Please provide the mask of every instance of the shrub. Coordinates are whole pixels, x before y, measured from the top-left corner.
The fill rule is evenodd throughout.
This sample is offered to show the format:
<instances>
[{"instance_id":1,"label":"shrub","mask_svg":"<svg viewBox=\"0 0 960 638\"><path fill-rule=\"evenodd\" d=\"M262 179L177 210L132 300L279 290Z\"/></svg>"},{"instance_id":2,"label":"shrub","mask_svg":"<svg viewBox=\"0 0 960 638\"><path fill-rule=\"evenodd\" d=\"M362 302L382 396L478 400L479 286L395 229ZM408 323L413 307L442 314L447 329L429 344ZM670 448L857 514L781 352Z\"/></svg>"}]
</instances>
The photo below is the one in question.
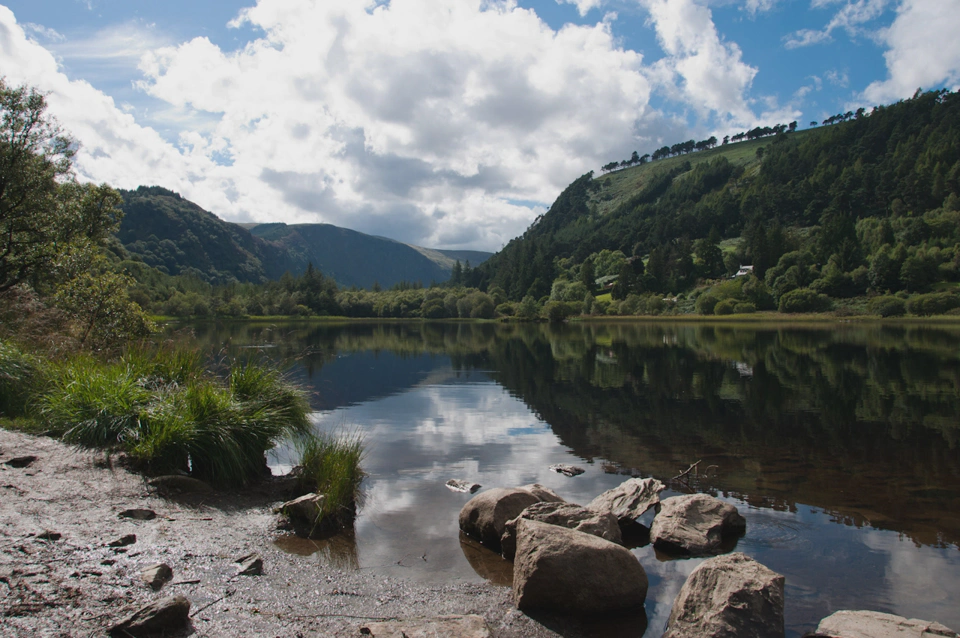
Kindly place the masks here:
<instances>
[{"instance_id":1,"label":"shrub","mask_svg":"<svg viewBox=\"0 0 960 638\"><path fill-rule=\"evenodd\" d=\"M906 302L906 310L915 315L922 316L926 316L944 314L956 308L960 307L960 296L952 293L932 293L914 296Z\"/></svg>"},{"instance_id":2,"label":"shrub","mask_svg":"<svg viewBox=\"0 0 960 638\"><path fill-rule=\"evenodd\" d=\"M714 308L714 314L720 316L734 314L736 302L732 299L724 299L716 304Z\"/></svg>"},{"instance_id":3,"label":"shrub","mask_svg":"<svg viewBox=\"0 0 960 638\"><path fill-rule=\"evenodd\" d=\"M747 302L741 302L735 304L733 309L734 313L739 314L745 314L754 313L757 311L757 307L753 303Z\"/></svg>"},{"instance_id":4,"label":"shrub","mask_svg":"<svg viewBox=\"0 0 960 638\"><path fill-rule=\"evenodd\" d=\"M882 317L898 317L903 316L906 312L906 303L901 299L894 296L881 296L872 298L868 303L868 311L872 314L876 314Z\"/></svg>"},{"instance_id":5,"label":"shrub","mask_svg":"<svg viewBox=\"0 0 960 638\"><path fill-rule=\"evenodd\" d=\"M781 297L779 305L779 312L784 313L796 313L823 312L829 310L833 304L829 298L812 290L805 288L799 288L786 293Z\"/></svg>"},{"instance_id":6,"label":"shrub","mask_svg":"<svg viewBox=\"0 0 960 638\"><path fill-rule=\"evenodd\" d=\"M696 303L696 309L699 314L704 315L711 315L715 313L715 308L719 301L717 297L709 293L698 296Z\"/></svg>"}]
</instances>

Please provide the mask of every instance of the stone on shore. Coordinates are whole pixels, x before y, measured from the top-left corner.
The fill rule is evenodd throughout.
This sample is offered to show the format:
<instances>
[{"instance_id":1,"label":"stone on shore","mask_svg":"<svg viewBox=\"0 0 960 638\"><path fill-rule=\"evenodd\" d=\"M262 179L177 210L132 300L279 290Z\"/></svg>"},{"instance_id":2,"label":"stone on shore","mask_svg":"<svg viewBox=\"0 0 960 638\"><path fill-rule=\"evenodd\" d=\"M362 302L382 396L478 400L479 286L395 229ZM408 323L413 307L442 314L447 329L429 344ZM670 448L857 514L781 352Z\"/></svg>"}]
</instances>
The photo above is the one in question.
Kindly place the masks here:
<instances>
[{"instance_id":1,"label":"stone on shore","mask_svg":"<svg viewBox=\"0 0 960 638\"><path fill-rule=\"evenodd\" d=\"M137 520L151 520L155 519L157 515L153 510L142 508L134 508L121 511L118 515L121 518L127 518Z\"/></svg>"},{"instance_id":2,"label":"stone on shore","mask_svg":"<svg viewBox=\"0 0 960 638\"><path fill-rule=\"evenodd\" d=\"M492 488L473 497L462 508L459 515L459 527L466 534L477 539L483 544L495 550L500 550L500 543L507 521L516 518L528 506L541 501L539 497L530 491L519 488Z\"/></svg>"},{"instance_id":3,"label":"stone on shore","mask_svg":"<svg viewBox=\"0 0 960 638\"><path fill-rule=\"evenodd\" d=\"M734 506L706 494L693 494L667 498L660 503L660 509L653 521L650 532L651 541L658 550L695 556L721 553L723 541L744 533L747 523Z\"/></svg>"},{"instance_id":4,"label":"stone on shore","mask_svg":"<svg viewBox=\"0 0 960 638\"><path fill-rule=\"evenodd\" d=\"M263 574L263 560L258 554L254 553L239 558L234 562L238 563L238 570L237 575L255 576Z\"/></svg>"},{"instance_id":5,"label":"stone on shore","mask_svg":"<svg viewBox=\"0 0 960 638\"><path fill-rule=\"evenodd\" d=\"M172 597L165 598L140 609L119 623L110 628L109 633L113 636L146 636L163 633L171 633L179 631L187 627L189 623L190 602L180 594Z\"/></svg>"},{"instance_id":6,"label":"stone on shore","mask_svg":"<svg viewBox=\"0 0 960 638\"><path fill-rule=\"evenodd\" d=\"M891 614L872 611L861 611L841 610L820 621L816 635L838 638L959 638L960 634L938 623L916 619L911 619Z\"/></svg>"},{"instance_id":7,"label":"stone on shore","mask_svg":"<svg viewBox=\"0 0 960 638\"><path fill-rule=\"evenodd\" d=\"M144 568L141 572L141 580L155 591L158 591L173 578L173 571L168 565L160 563Z\"/></svg>"},{"instance_id":8,"label":"stone on shore","mask_svg":"<svg viewBox=\"0 0 960 638\"><path fill-rule=\"evenodd\" d=\"M625 481L620 485L604 492L592 500L586 507L595 511L612 513L623 525L631 523L660 502L659 495L665 486L658 480L653 478L638 479L634 478Z\"/></svg>"},{"instance_id":9,"label":"stone on shore","mask_svg":"<svg viewBox=\"0 0 960 638\"><path fill-rule=\"evenodd\" d=\"M137 539L136 534L127 534L115 540L108 543L107 546L113 548L125 547L136 543Z\"/></svg>"},{"instance_id":10,"label":"stone on shore","mask_svg":"<svg viewBox=\"0 0 960 638\"><path fill-rule=\"evenodd\" d=\"M484 619L477 615L452 615L433 618L426 618L404 619L392 621L369 623L360 628L360 633L375 638L435 638L447 636L461 638L490 638L491 633Z\"/></svg>"},{"instance_id":11,"label":"stone on shore","mask_svg":"<svg viewBox=\"0 0 960 638\"><path fill-rule=\"evenodd\" d=\"M543 502L565 502L563 498L558 495L552 490L538 483L521 486L519 489L524 490L531 493Z\"/></svg>"},{"instance_id":12,"label":"stone on shore","mask_svg":"<svg viewBox=\"0 0 960 638\"><path fill-rule=\"evenodd\" d=\"M309 526L316 525L322 516L323 506L325 499L324 495L313 493L309 493L292 500L285 503L281 506L281 512L287 516L295 523L304 524Z\"/></svg>"},{"instance_id":13,"label":"stone on shore","mask_svg":"<svg viewBox=\"0 0 960 638\"><path fill-rule=\"evenodd\" d=\"M706 560L691 573L682 587L674 603L664 638L700 638L706 636L717 638L739 638L745 636L764 638L781 638L785 635L784 616L784 577L741 553L735 553Z\"/></svg>"},{"instance_id":14,"label":"stone on shore","mask_svg":"<svg viewBox=\"0 0 960 638\"><path fill-rule=\"evenodd\" d=\"M513 592L516 605L523 610L539 610L573 614L587 614L620 611L642 608L648 586L647 576L636 557L629 551L621 546L590 534L546 523L521 518L517 524L517 545L514 566Z\"/></svg>"},{"instance_id":15,"label":"stone on shore","mask_svg":"<svg viewBox=\"0 0 960 638\"><path fill-rule=\"evenodd\" d=\"M213 491L213 488L208 484L200 480L191 477L179 475L164 475L147 480L148 485L157 489L158 491L168 493L172 492L185 494L200 493L208 493Z\"/></svg>"},{"instance_id":16,"label":"stone on shore","mask_svg":"<svg viewBox=\"0 0 960 638\"><path fill-rule=\"evenodd\" d=\"M616 517L606 512L599 512L569 503L539 502L529 506L521 512L520 516L507 522L501 540L501 553L505 559L513 560L516 550L516 531L519 520L534 520L590 534L618 544L622 544L621 532Z\"/></svg>"}]
</instances>

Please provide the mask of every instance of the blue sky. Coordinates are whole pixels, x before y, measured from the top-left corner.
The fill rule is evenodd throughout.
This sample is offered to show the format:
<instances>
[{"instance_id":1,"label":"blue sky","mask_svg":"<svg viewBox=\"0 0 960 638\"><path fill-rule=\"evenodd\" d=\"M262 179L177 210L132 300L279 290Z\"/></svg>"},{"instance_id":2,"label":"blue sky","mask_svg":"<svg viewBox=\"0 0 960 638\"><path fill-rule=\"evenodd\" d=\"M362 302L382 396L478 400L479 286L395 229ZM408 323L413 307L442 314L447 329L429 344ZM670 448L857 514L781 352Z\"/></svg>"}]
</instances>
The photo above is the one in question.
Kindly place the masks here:
<instances>
[{"instance_id":1,"label":"blue sky","mask_svg":"<svg viewBox=\"0 0 960 638\"><path fill-rule=\"evenodd\" d=\"M227 220L246 221L328 222L423 245L495 250L524 229L572 179L607 162L690 138L720 137L757 125L797 120L802 127L836 113L908 97L917 89L957 88L960 78L960 0L370 0L128 1L110 0L16 0L0 5L0 67L10 83L30 83L47 92L51 111L81 143L77 176L126 188L155 183L177 191Z\"/></svg>"}]
</instances>

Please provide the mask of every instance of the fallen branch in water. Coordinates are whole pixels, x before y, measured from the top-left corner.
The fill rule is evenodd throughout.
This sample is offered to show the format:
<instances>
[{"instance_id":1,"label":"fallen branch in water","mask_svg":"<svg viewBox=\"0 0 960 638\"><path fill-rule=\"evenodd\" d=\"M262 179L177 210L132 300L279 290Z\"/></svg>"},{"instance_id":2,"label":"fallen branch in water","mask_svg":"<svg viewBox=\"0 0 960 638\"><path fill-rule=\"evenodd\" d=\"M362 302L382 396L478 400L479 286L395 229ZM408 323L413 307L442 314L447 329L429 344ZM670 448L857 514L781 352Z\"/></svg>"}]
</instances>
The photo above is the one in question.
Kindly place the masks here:
<instances>
[{"instance_id":1,"label":"fallen branch in water","mask_svg":"<svg viewBox=\"0 0 960 638\"><path fill-rule=\"evenodd\" d=\"M691 471L695 471L696 469L703 460L699 460L691 465L686 469L679 474L671 479L672 481L681 479L686 476L690 474ZM694 477L698 477L696 473L694 473Z\"/></svg>"}]
</instances>

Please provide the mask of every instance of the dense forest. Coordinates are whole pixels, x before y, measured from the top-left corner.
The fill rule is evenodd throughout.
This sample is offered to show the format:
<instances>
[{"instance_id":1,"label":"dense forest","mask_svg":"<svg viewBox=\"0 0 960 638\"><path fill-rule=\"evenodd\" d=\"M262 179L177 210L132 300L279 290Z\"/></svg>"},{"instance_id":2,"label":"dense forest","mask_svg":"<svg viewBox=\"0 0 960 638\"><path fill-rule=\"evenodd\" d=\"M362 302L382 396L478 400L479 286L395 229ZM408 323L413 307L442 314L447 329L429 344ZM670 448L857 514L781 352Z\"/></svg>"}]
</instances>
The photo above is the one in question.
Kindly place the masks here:
<instances>
[{"instance_id":1,"label":"dense forest","mask_svg":"<svg viewBox=\"0 0 960 638\"><path fill-rule=\"evenodd\" d=\"M597 274L594 264L606 249L619 254L612 299L643 305L645 295L673 298L696 290L704 300L697 308L709 314L726 299L753 309L809 310L830 308L834 301L869 295L885 314L904 311L904 294L955 291L960 274L960 106L957 92L918 92L912 99L843 117L831 126L797 132L779 131L773 139L724 145L712 150L644 164L595 179L591 172L574 181L527 231L474 271L471 285L500 287L513 301L526 297L583 302L586 292L599 292L582 272ZM753 274L738 281L709 285L735 273L741 265L753 265ZM557 281L584 282L584 288L569 286L563 299L557 299ZM931 302L937 308L960 305L949 295Z\"/></svg>"}]
</instances>

